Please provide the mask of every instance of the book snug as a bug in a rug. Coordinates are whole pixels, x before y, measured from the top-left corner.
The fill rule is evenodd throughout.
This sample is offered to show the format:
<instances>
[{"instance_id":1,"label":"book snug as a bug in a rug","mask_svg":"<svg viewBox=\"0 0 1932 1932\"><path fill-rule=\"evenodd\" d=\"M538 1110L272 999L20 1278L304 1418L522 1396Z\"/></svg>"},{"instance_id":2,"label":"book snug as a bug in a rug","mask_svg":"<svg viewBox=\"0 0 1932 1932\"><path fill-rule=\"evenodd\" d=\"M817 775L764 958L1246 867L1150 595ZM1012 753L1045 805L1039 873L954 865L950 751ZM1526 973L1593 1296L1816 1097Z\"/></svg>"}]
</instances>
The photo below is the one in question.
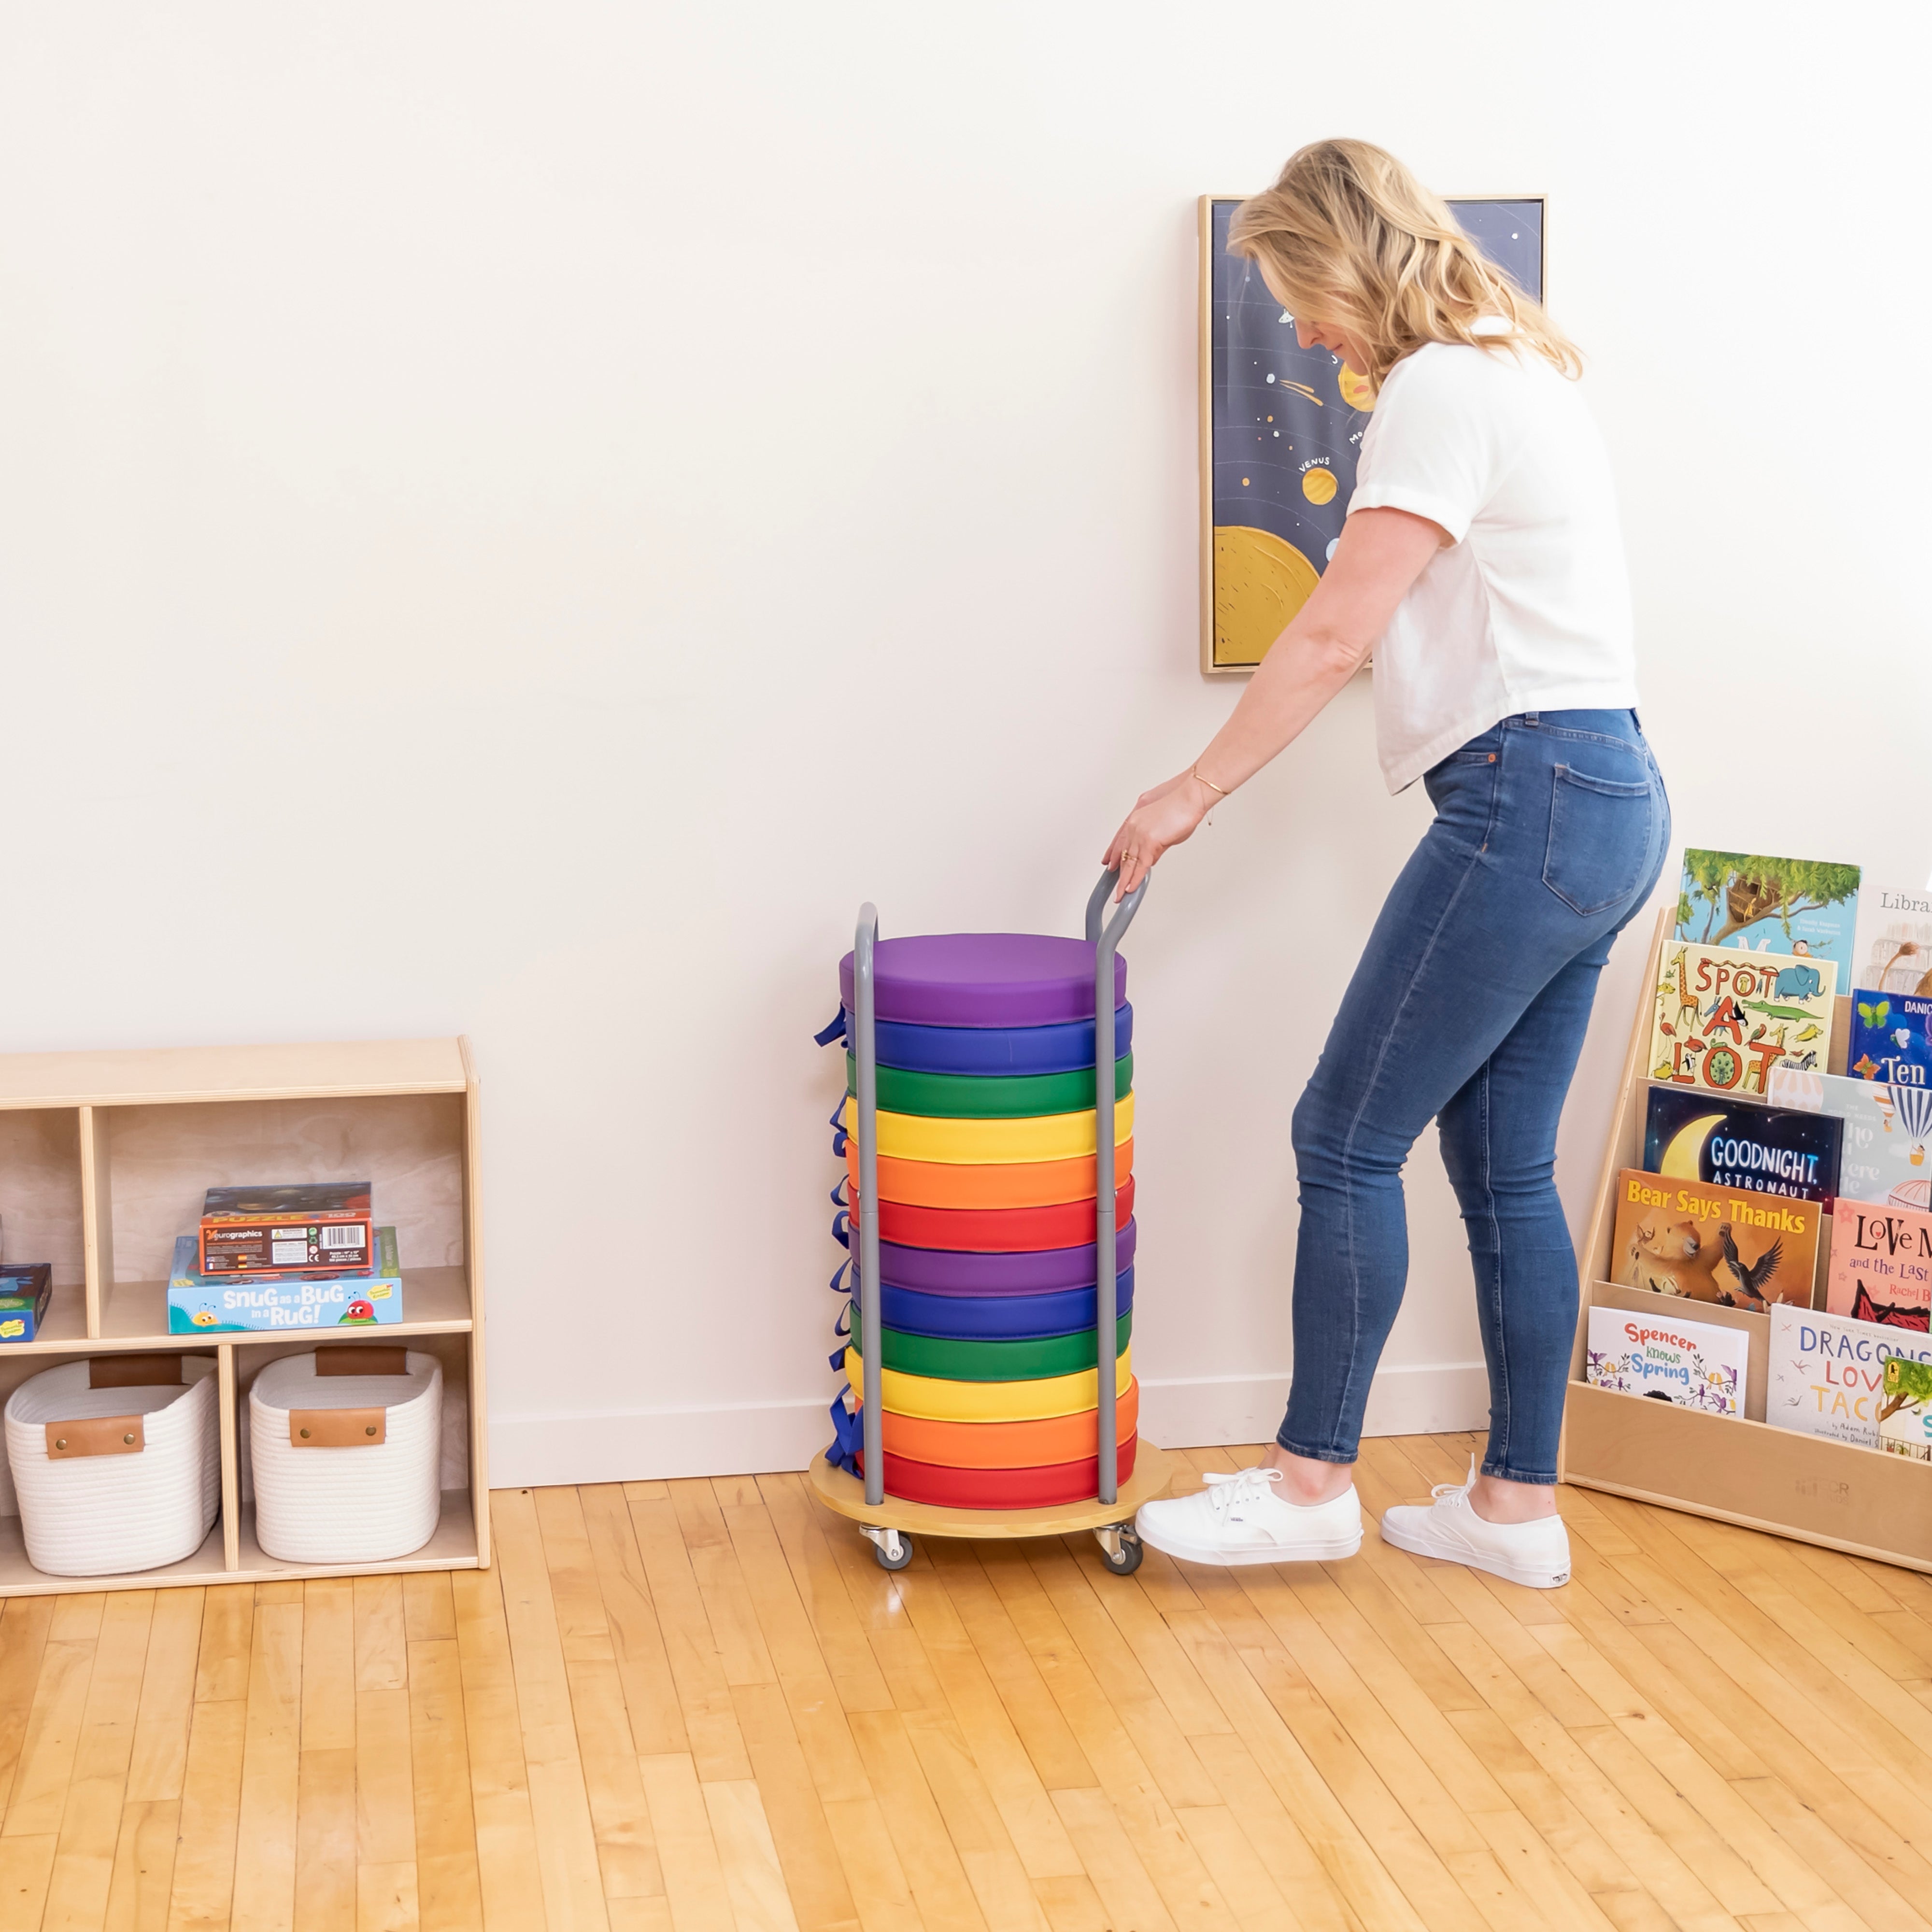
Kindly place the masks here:
<instances>
[{"instance_id":1,"label":"book snug as a bug in a rug","mask_svg":"<svg viewBox=\"0 0 1932 1932\"><path fill-rule=\"evenodd\" d=\"M1639 1313L1600 1305L1589 1310L1586 1377L1592 1384L1618 1393L1662 1400L1712 1414L1733 1416L1741 1414L1748 1364L1750 1335L1744 1330L1679 1319L1668 1307Z\"/></svg>"},{"instance_id":2,"label":"book snug as a bug in a rug","mask_svg":"<svg viewBox=\"0 0 1932 1932\"><path fill-rule=\"evenodd\" d=\"M1810 1307L1823 1216L1816 1202L1625 1169L1618 1176L1610 1280L1673 1296L1762 1312L1772 1303Z\"/></svg>"}]
</instances>

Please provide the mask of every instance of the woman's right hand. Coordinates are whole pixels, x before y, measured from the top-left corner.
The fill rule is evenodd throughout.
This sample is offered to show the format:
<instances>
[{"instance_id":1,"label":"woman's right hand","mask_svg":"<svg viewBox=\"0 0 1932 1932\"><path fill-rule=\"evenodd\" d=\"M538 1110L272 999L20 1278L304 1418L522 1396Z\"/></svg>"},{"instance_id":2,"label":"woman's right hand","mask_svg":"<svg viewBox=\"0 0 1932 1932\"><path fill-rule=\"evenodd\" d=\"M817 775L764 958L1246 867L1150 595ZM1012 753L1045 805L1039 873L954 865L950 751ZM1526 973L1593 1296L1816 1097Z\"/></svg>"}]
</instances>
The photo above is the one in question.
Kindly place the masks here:
<instances>
[{"instance_id":1,"label":"woman's right hand","mask_svg":"<svg viewBox=\"0 0 1932 1932\"><path fill-rule=\"evenodd\" d=\"M1103 856L1103 868L1120 872L1116 898L1123 898L1138 886L1166 850L1188 838L1207 814L1206 790L1191 771L1183 772L1144 793L1110 842Z\"/></svg>"}]
</instances>

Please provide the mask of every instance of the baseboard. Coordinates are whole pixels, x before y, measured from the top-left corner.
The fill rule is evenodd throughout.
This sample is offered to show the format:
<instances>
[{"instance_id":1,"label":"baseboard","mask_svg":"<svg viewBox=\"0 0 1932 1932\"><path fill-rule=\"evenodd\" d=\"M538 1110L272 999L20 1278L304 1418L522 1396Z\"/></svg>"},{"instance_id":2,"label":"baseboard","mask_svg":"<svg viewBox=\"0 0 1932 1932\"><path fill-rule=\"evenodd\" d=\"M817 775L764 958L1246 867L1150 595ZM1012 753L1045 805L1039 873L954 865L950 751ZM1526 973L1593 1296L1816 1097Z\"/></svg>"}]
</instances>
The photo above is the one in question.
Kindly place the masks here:
<instances>
[{"instance_id":1,"label":"baseboard","mask_svg":"<svg viewBox=\"0 0 1932 1932\"><path fill-rule=\"evenodd\" d=\"M496 1486L517 1487L753 1473L806 1468L830 1440L829 1396L786 1402L492 1418L490 1425L491 1483ZM1279 1426L1289 1382L1283 1374L1143 1380L1141 1423L1149 1440L1167 1446L1203 1446L1268 1441ZM1366 1432L1372 1436L1439 1432L1486 1426L1489 1390L1482 1364L1386 1366L1376 1375L1367 1406Z\"/></svg>"},{"instance_id":2,"label":"baseboard","mask_svg":"<svg viewBox=\"0 0 1932 1932\"><path fill-rule=\"evenodd\" d=\"M1168 1446L1204 1446L1270 1442L1282 1422L1291 1378L1285 1371L1273 1375L1142 1380L1141 1426L1151 1441ZM1366 1409L1364 1433L1371 1436L1443 1432L1486 1427L1490 1406L1485 1365L1479 1362L1384 1366L1373 1378Z\"/></svg>"}]
</instances>

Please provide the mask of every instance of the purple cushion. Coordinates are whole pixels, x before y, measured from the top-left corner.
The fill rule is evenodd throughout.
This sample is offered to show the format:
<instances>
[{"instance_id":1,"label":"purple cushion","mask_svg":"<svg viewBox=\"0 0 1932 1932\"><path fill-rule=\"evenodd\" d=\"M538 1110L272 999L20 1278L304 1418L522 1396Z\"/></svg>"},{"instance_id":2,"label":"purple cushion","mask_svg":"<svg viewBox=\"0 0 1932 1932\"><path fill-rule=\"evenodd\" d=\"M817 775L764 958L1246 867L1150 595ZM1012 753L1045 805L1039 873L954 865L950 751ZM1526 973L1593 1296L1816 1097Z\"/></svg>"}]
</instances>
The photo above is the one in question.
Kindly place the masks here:
<instances>
[{"instance_id":1,"label":"purple cushion","mask_svg":"<svg viewBox=\"0 0 1932 1932\"><path fill-rule=\"evenodd\" d=\"M886 939L878 943L874 953L876 1016L881 1021L950 1027L1018 1028L1058 1024L1094 1017L1094 948L1090 941L1051 936L1009 934L960 934ZM856 1011L853 955L848 953L839 964L841 996L848 1010ZM1126 1000L1126 962L1116 955L1114 978L1116 1006Z\"/></svg>"},{"instance_id":2,"label":"purple cushion","mask_svg":"<svg viewBox=\"0 0 1932 1932\"><path fill-rule=\"evenodd\" d=\"M1095 1244L1042 1250L983 1253L911 1247L881 1241L880 1273L885 1286L929 1293L962 1294L1032 1294L1094 1286L1096 1281ZM1137 1240L1137 1225L1131 1218L1116 1231L1118 1268L1123 1272L1132 1266Z\"/></svg>"}]
</instances>

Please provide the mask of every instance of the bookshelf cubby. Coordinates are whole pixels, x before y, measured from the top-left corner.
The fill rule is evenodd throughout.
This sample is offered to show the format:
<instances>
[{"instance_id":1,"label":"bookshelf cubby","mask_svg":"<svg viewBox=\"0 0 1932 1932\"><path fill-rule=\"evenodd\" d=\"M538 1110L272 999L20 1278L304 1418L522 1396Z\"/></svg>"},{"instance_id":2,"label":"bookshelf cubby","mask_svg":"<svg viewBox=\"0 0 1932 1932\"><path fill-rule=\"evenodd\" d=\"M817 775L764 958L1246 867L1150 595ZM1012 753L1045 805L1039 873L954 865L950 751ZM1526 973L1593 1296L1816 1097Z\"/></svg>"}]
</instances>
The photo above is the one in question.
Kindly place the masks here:
<instances>
[{"instance_id":1,"label":"bookshelf cubby","mask_svg":"<svg viewBox=\"0 0 1932 1932\"><path fill-rule=\"evenodd\" d=\"M1559 1464L1561 1480L1932 1574L1932 1464L1767 1425L1765 1418L1770 1318L1705 1303L1664 1302L1695 1320L1750 1330L1752 1356L1742 1418L1722 1417L1592 1387L1584 1378L1588 1310L1593 1305L1645 1310L1664 1298L1611 1282L1617 1173L1642 1165L1652 1004L1672 925L1668 908L1658 915L1580 1268L1583 1286ZM1838 1000L1828 1072L1844 1074L1850 1028L1850 997ZM1831 1241L1831 1217L1823 1217L1820 1268Z\"/></svg>"},{"instance_id":2,"label":"bookshelf cubby","mask_svg":"<svg viewBox=\"0 0 1932 1932\"><path fill-rule=\"evenodd\" d=\"M466 1040L434 1040L0 1055L0 1211L9 1258L53 1264L52 1300L34 1341L0 1346L0 1403L27 1377L58 1362L122 1351L184 1352L215 1360L220 1382L222 1502L219 1518L200 1551L168 1568L82 1579L47 1575L27 1562L10 1472L0 1473L0 1596L487 1566L490 1562L480 1208L477 1190L479 1088ZM262 1365L320 1342L406 1345L437 1355L446 1378L442 1515L430 1543L405 1558L376 1564L290 1564L265 1555L254 1540L242 1436L242 1405ZM346 1331L340 1328L178 1335L168 1332L166 1285L175 1237L194 1227L208 1186L365 1179L373 1181L377 1220L396 1228L404 1273L402 1322Z\"/></svg>"}]
</instances>

